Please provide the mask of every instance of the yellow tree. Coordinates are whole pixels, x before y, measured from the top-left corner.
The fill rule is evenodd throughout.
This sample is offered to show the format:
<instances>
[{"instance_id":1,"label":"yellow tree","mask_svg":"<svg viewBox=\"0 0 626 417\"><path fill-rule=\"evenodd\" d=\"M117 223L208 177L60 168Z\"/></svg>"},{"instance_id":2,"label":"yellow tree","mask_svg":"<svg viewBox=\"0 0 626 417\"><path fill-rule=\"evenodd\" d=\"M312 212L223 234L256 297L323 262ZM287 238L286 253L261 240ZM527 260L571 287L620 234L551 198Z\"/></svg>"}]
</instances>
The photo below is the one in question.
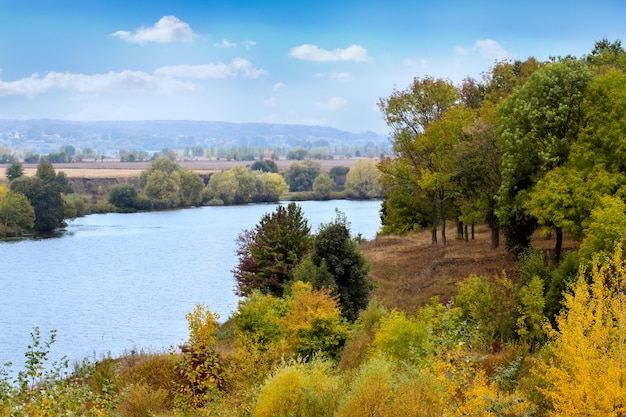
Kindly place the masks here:
<instances>
[{"instance_id":1,"label":"yellow tree","mask_svg":"<svg viewBox=\"0 0 626 417\"><path fill-rule=\"evenodd\" d=\"M571 293L566 295L564 304L566 308L557 319L558 330L552 330L551 335L553 339L549 347L549 359L539 365L535 372L547 383L540 390L552 408L550 415L555 417L566 416L624 416L626 412L626 312L623 297L623 293L626 282L626 263L623 258L621 244L618 244L611 258L602 265L595 261L592 267L590 284L582 272Z\"/></svg>"}]
</instances>

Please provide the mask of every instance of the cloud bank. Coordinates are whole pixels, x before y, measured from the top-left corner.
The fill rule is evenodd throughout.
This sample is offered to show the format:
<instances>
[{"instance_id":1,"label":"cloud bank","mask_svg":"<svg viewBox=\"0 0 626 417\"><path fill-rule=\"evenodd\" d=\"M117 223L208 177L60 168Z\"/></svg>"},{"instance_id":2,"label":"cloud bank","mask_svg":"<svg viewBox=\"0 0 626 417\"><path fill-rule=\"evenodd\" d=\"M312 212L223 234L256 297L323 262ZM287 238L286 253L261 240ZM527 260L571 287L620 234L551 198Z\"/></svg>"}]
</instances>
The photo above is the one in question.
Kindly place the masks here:
<instances>
[{"instance_id":1,"label":"cloud bank","mask_svg":"<svg viewBox=\"0 0 626 417\"><path fill-rule=\"evenodd\" d=\"M183 65L160 67L152 73L128 70L89 75L68 73L50 72L43 77L38 74L34 74L29 77L9 82L0 81L0 96L15 95L33 96L54 89L68 90L83 93L122 92L157 92L168 93L177 91L192 90L197 87L189 80L225 79L241 77L255 79L267 74L264 69L254 67L248 60L237 58L229 64L220 62L201 65Z\"/></svg>"}]
</instances>

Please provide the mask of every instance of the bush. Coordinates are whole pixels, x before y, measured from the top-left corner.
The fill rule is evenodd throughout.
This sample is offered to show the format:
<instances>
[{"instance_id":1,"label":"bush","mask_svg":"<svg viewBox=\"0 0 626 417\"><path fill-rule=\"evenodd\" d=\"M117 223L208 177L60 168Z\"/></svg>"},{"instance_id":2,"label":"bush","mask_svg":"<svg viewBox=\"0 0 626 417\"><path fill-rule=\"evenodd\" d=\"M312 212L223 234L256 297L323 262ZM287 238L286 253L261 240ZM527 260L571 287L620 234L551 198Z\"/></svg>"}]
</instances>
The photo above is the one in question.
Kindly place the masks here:
<instances>
[{"instance_id":1,"label":"bush","mask_svg":"<svg viewBox=\"0 0 626 417\"><path fill-rule=\"evenodd\" d=\"M343 384L338 376L333 375L331 367L329 363L320 359L307 363L297 363L285 366L279 370L267 380L260 391L251 413L252 417L278 417L282 416L297 417L329 417L333 416L338 404L340 396L343 390Z\"/></svg>"}]
</instances>

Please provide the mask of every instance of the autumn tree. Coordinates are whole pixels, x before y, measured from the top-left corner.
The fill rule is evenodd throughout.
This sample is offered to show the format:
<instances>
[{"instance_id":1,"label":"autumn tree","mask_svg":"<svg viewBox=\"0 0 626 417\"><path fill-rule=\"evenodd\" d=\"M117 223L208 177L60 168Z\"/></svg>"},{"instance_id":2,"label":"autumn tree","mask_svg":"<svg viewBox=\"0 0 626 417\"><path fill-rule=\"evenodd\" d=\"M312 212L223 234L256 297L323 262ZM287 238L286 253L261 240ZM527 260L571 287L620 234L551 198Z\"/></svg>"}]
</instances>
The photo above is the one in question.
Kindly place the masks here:
<instances>
[{"instance_id":1,"label":"autumn tree","mask_svg":"<svg viewBox=\"0 0 626 417\"><path fill-rule=\"evenodd\" d=\"M13 161L10 166L6 168L6 170L5 174L8 180L11 181L16 178L23 176L24 174L23 164L22 163L18 161Z\"/></svg>"},{"instance_id":2,"label":"autumn tree","mask_svg":"<svg viewBox=\"0 0 626 417\"><path fill-rule=\"evenodd\" d=\"M254 229L242 231L237 240L237 248L238 264L232 271L237 282L237 294L246 296L253 290L258 289L265 294L271 294L279 297L283 295L284 285L290 282L293 277L293 269L307 253L310 247L310 229L300 206L290 202L286 207L281 205L277 206L275 211L264 215Z\"/></svg>"},{"instance_id":3,"label":"autumn tree","mask_svg":"<svg viewBox=\"0 0 626 417\"><path fill-rule=\"evenodd\" d=\"M626 309L624 305L623 292L626 285L626 267L620 243L613 252L611 257L604 263L595 262L588 274L583 271L573 287L572 292L565 295L564 310L556 319L557 325L550 333L549 354L544 362L540 362L534 372L543 383L539 389L548 402L548 411L554 417L578 415L599 416L623 416L626 412L626 356L624 356L624 346L626 342Z\"/></svg>"},{"instance_id":4,"label":"autumn tree","mask_svg":"<svg viewBox=\"0 0 626 417\"><path fill-rule=\"evenodd\" d=\"M412 84L404 90L394 90L390 96L379 100L378 106L390 130L395 157L384 158L379 164L379 168L382 173L384 183L390 187L405 187L406 192L427 200L431 207L432 244L437 244L438 209L438 188L425 189L419 181L425 179L422 174L431 167L435 150L424 142L426 132L431 123L441 118L448 109L454 106L458 98L458 93L452 82L427 76L422 79L415 78ZM386 210L393 210L393 206L386 205Z\"/></svg>"},{"instance_id":5,"label":"autumn tree","mask_svg":"<svg viewBox=\"0 0 626 417\"><path fill-rule=\"evenodd\" d=\"M381 186L379 182L380 173L374 160L370 158L365 159L359 159L354 162L347 174L346 179L345 187L352 192L359 198L371 198L380 197L381 193Z\"/></svg>"}]
</instances>

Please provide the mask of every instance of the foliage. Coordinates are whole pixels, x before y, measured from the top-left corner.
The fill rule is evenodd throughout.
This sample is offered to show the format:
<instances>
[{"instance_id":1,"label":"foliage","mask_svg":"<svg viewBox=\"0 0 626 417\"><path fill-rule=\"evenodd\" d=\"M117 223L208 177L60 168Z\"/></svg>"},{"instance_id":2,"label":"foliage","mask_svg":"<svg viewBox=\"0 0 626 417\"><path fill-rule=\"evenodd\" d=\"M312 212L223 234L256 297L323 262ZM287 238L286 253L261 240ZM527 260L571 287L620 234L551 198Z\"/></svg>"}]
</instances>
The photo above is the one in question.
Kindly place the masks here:
<instances>
[{"instance_id":1,"label":"foliage","mask_svg":"<svg viewBox=\"0 0 626 417\"><path fill-rule=\"evenodd\" d=\"M10 166L6 168L5 176L7 177L9 181L11 181L15 179L24 175L24 171L22 163L18 161L14 161Z\"/></svg>"},{"instance_id":2,"label":"foliage","mask_svg":"<svg viewBox=\"0 0 626 417\"><path fill-rule=\"evenodd\" d=\"M580 247L580 255L582 259L589 260L594 256L600 256L611 253L616 243L622 240L626 234L626 204L620 197L606 195L600 200L600 205L592 210L591 213L588 227L585 231L586 236Z\"/></svg>"},{"instance_id":3,"label":"foliage","mask_svg":"<svg viewBox=\"0 0 626 417\"><path fill-rule=\"evenodd\" d=\"M113 185L110 190L108 201L112 204L121 209L136 209L137 201L137 191L135 187L130 184L126 183Z\"/></svg>"},{"instance_id":4,"label":"foliage","mask_svg":"<svg viewBox=\"0 0 626 417\"><path fill-rule=\"evenodd\" d=\"M23 230L28 230L34 228L35 214L34 210L26 196L18 192L11 191L7 191L4 195L0 195L0 237L19 235Z\"/></svg>"},{"instance_id":5,"label":"foliage","mask_svg":"<svg viewBox=\"0 0 626 417\"><path fill-rule=\"evenodd\" d=\"M161 157L154 160L147 169L140 174L139 181L139 185L145 194L152 202L153 207L157 209L163 209L196 205L202 203L202 193L204 186L202 179L188 168L182 167L178 164L167 157Z\"/></svg>"},{"instance_id":6,"label":"foliage","mask_svg":"<svg viewBox=\"0 0 626 417\"><path fill-rule=\"evenodd\" d=\"M285 284L291 281L293 277L293 269L308 252L310 243L310 229L307 222L302 213L302 208L294 203L289 203L286 207L281 205L277 206L275 211L264 215L254 229L242 231L237 240L237 247L238 264L232 271L237 282L237 293L241 295L248 295L254 289L258 289L264 293L282 296Z\"/></svg>"},{"instance_id":7,"label":"foliage","mask_svg":"<svg viewBox=\"0 0 626 417\"><path fill-rule=\"evenodd\" d=\"M268 295L264 295L258 290L253 290L247 297L239 302L237 312L234 317L237 340L245 340L247 344L253 343L263 348L279 342L283 338L280 322L287 312L288 307L286 301L282 298L275 297Z\"/></svg>"},{"instance_id":8,"label":"foliage","mask_svg":"<svg viewBox=\"0 0 626 417\"><path fill-rule=\"evenodd\" d=\"M208 183L203 193L203 199L211 204L239 204L261 202L274 202L278 201L280 196L288 191L288 187L284 180L279 174L235 166L231 170L212 174Z\"/></svg>"},{"instance_id":9,"label":"foliage","mask_svg":"<svg viewBox=\"0 0 626 417\"><path fill-rule=\"evenodd\" d=\"M216 350L214 333L218 326L217 321L220 317L215 313L211 312L206 306L197 305L194 311L187 314L187 318L189 330L189 341L181 347L182 359L177 368L182 381L177 388L177 396L176 401L179 407L184 409L188 407L197 408L212 400L217 395L217 391L223 388L224 380L223 370Z\"/></svg>"},{"instance_id":10,"label":"foliage","mask_svg":"<svg viewBox=\"0 0 626 417\"><path fill-rule=\"evenodd\" d=\"M583 121L582 104L585 91L592 78L592 73L582 62L572 59L566 59L548 65L532 73L525 84L515 91L499 105L497 110L500 138L499 145L502 152L502 182L498 196L498 216L507 236L507 249L515 254L528 247L530 234L533 230L533 219L526 214L523 206L528 199L528 192L546 172L563 165L567 161L572 143L576 141Z\"/></svg>"},{"instance_id":11,"label":"foliage","mask_svg":"<svg viewBox=\"0 0 626 417\"><path fill-rule=\"evenodd\" d=\"M287 298L287 311L280 323L287 344L295 355L302 358L309 359L318 354L335 359L338 355L339 349L344 345L347 335L348 329L343 319L335 298L331 297L328 290L313 291L311 285L297 280L291 287L291 293Z\"/></svg>"},{"instance_id":12,"label":"foliage","mask_svg":"<svg viewBox=\"0 0 626 417\"><path fill-rule=\"evenodd\" d=\"M311 252L311 259L316 268L320 268L324 275L328 273L332 278L331 284L325 284L329 279L317 280L318 284L317 289L326 286L336 291L343 316L349 321L355 321L358 317L359 311L364 309L367 305L372 286L368 276L369 270L369 264L361 252L356 241L351 238L349 224L344 214L337 210L335 219L328 223L320 225L318 232L314 237Z\"/></svg>"},{"instance_id":13,"label":"foliage","mask_svg":"<svg viewBox=\"0 0 626 417\"><path fill-rule=\"evenodd\" d=\"M12 181L10 187L11 191L25 195L32 206L35 214L34 229L38 232L48 232L56 229L60 227L64 224L64 204L59 187L54 181L55 175L51 181L45 181L36 176L34 177L21 177Z\"/></svg>"},{"instance_id":14,"label":"foliage","mask_svg":"<svg viewBox=\"0 0 626 417\"><path fill-rule=\"evenodd\" d=\"M320 173L320 163L308 159L301 162L294 162L288 167L284 174L284 179L289 186L289 190L293 192L304 191L311 191L313 186L314 181Z\"/></svg>"},{"instance_id":15,"label":"foliage","mask_svg":"<svg viewBox=\"0 0 626 417\"><path fill-rule=\"evenodd\" d=\"M278 167L276 163L272 160L266 159L262 161L261 160L257 161L254 162L250 167L250 169L254 171L257 170L270 173L278 173Z\"/></svg>"},{"instance_id":16,"label":"foliage","mask_svg":"<svg viewBox=\"0 0 626 417\"><path fill-rule=\"evenodd\" d=\"M335 189L336 185L333 179L326 173L320 173L314 181L312 187L313 192L317 194L320 198L328 198Z\"/></svg>"},{"instance_id":17,"label":"foliage","mask_svg":"<svg viewBox=\"0 0 626 417\"><path fill-rule=\"evenodd\" d=\"M582 413L597 416L618 416L626 413L626 391L623 384L626 379L626 360L622 352L626 336L624 329L626 321L626 310L623 305L623 289L626 283L626 268L620 243L605 263L594 262L590 272L590 284L582 273L573 288L573 293L565 295L565 309L556 319L557 327L550 331L551 342L548 346L548 354L545 361L538 363L535 372L538 377L545 382L544 387L539 389L548 401L550 414L554 416L569 416Z\"/></svg>"},{"instance_id":18,"label":"foliage","mask_svg":"<svg viewBox=\"0 0 626 417\"><path fill-rule=\"evenodd\" d=\"M296 416L307 417L316 417L333 416L343 389L343 384L341 378L334 374L330 363L322 359L316 359L309 362L297 362L281 367L264 383L259 392L251 413L252 417Z\"/></svg>"},{"instance_id":19,"label":"foliage","mask_svg":"<svg viewBox=\"0 0 626 417\"><path fill-rule=\"evenodd\" d=\"M382 190L379 181L380 173L373 159L369 158L367 159L359 159L354 162L347 174L345 187L353 193L358 198L373 198L381 196Z\"/></svg>"}]
</instances>

